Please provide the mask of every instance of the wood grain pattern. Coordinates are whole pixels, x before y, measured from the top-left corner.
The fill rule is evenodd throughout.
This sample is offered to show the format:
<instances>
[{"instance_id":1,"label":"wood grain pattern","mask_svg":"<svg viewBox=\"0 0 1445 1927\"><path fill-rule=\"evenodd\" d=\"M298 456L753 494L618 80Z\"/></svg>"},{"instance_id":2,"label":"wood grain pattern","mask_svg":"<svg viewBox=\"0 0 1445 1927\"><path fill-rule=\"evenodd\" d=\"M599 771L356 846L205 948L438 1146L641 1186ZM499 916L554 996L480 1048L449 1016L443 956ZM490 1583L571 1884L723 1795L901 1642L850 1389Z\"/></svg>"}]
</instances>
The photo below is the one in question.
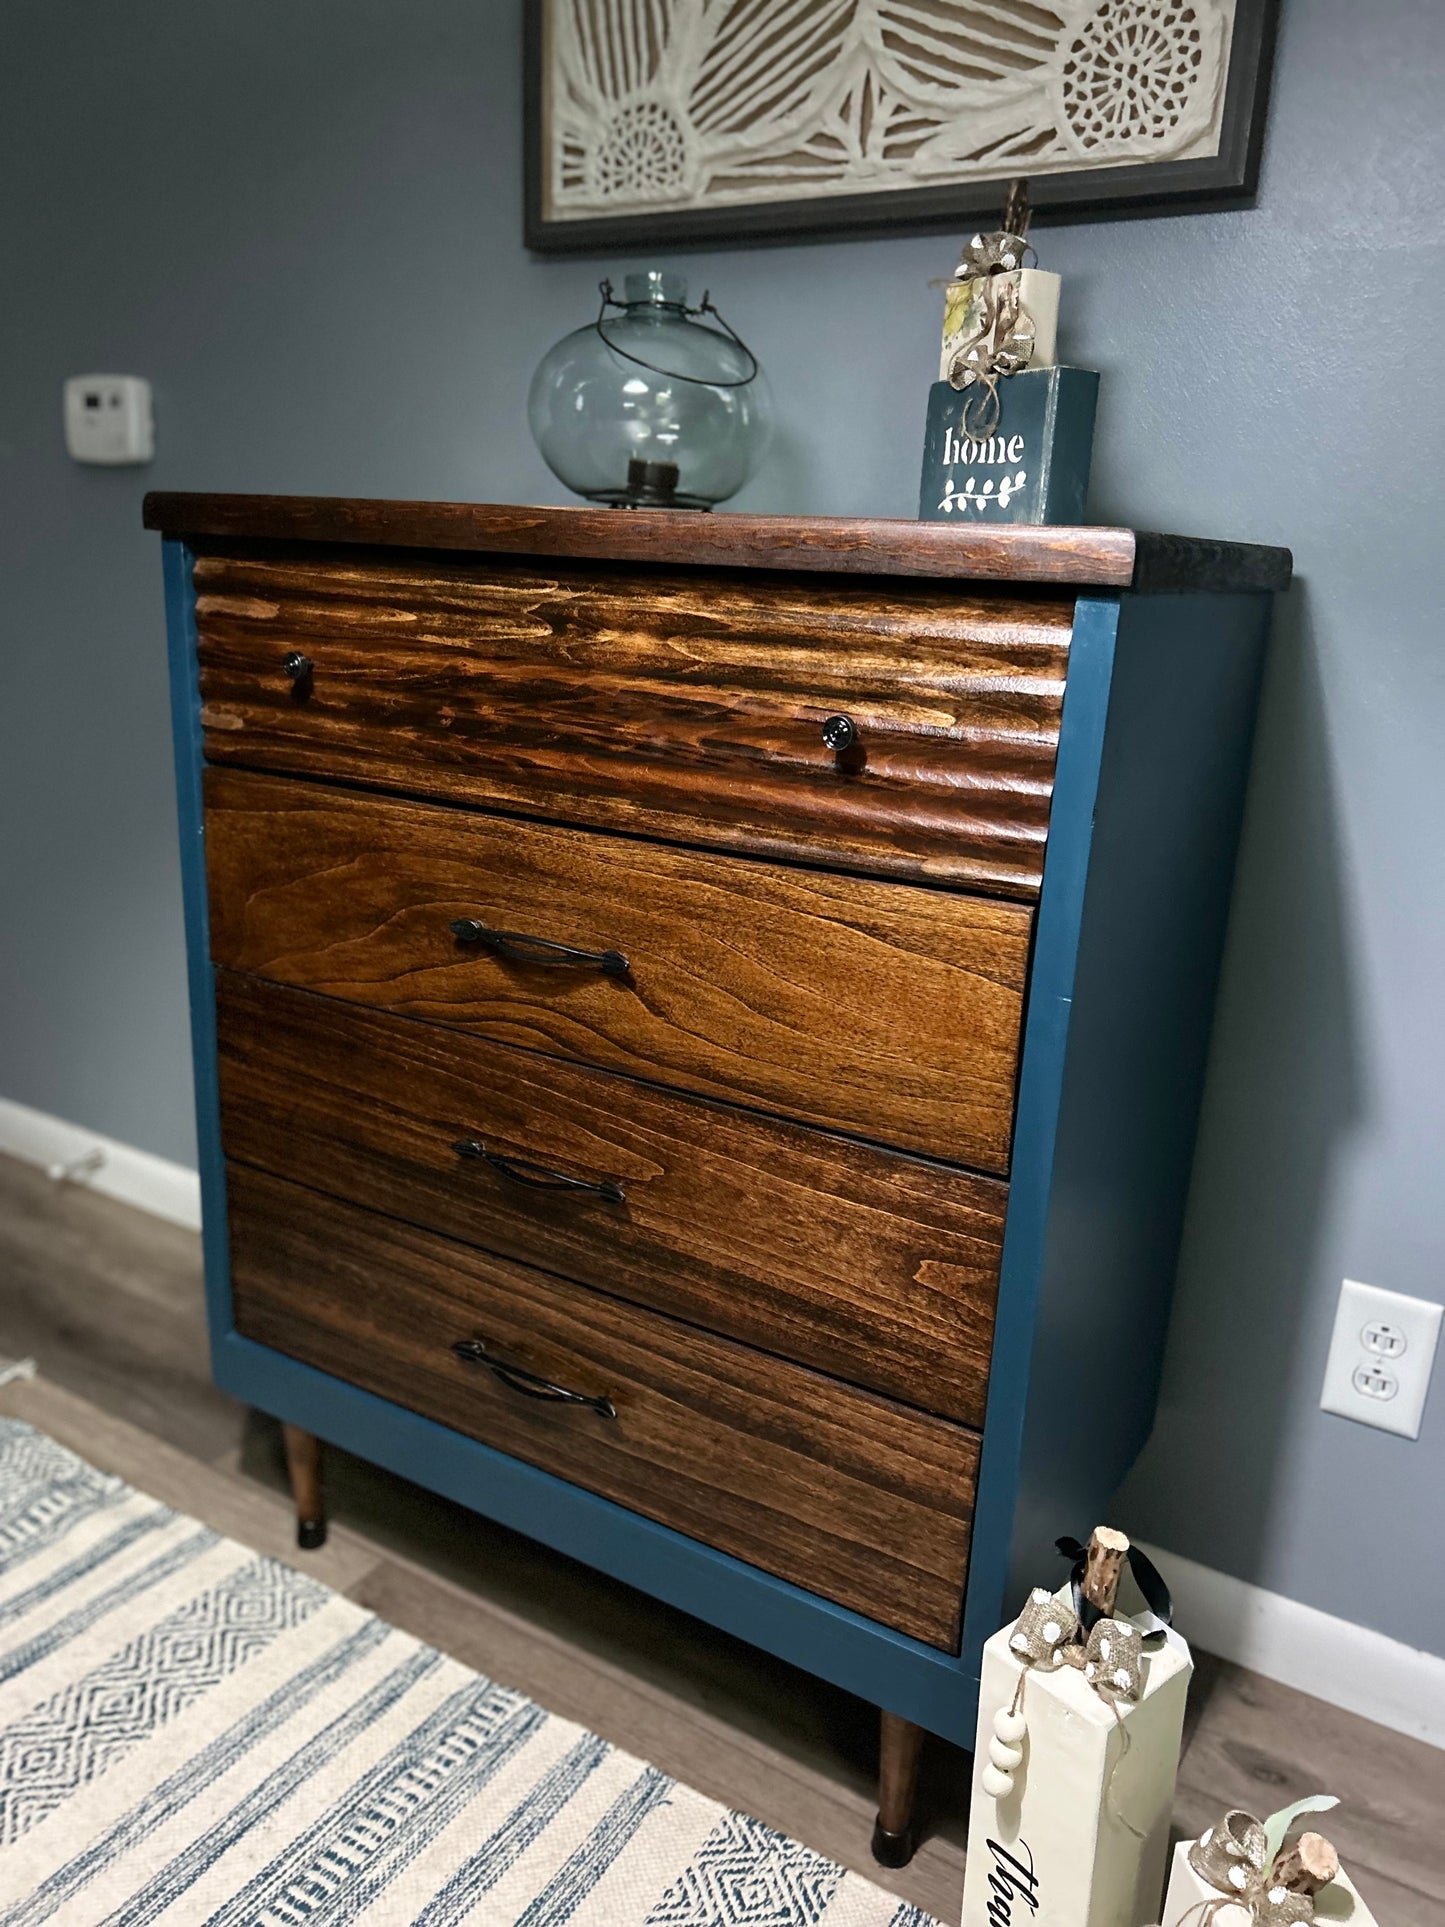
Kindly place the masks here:
<instances>
[{"instance_id":1,"label":"wood grain pattern","mask_svg":"<svg viewBox=\"0 0 1445 1927\"><path fill-rule=\"evenodd\" d=\"M921 583L843 586L767 577L643 574L567 566L545 574L513 566L338 555L326 558L202 555L195 566L206 755L219 760L813 862L952 881L1031 899L1041 877L1073 608L1068 597L981 596ZM858 726L859 747L840 757L823 743L823 720L841 710ZM299 687L281 666L297 650L314 665Z\"/></svg>"},{"instance_id":2,"label":"wood grain pattern","mask_svg":"<svg viewBox=\"0 0 1445 1927\"><path fill-rule=\"evenodd\" d=\"M50 1378L197 1459L211 1459L232 1448L241 1434L244 1409L212 1384L202 1295L200 1241L196 1233L95 1191L83 1183L56 1184L44 1170L0 1153L0 1352L11 1358L35 1357Z\"/></svg>"},{"instance_id":3,"label":"wood grain pattern","mask_svg":"<svg viewBox=\"0 0 1445 1927\"><path fill-rule=\"evenodd\" d=\"M223 1137L228 1155L286 1178L626 1297L979 1428L983 1421L1007 1188L1001 1183L465 1036L222 970L216 974ZM622 1205L582 1194L530 1190L452 1148L472 1136L497 1152L582 1178L617 1177L626 1192Z\"/></svg>"},{"instance_id":4,"label":"wood grain pattern","mask_svg":"<svg viewBox=\"0 0 1445 1927\"><path fill-rule=\"evenodd\" d=\"M237 1329L253 1337L937 1646L956 1643L978 1454L976 1434L616 1300L345 1205L238 1165L228 1177ZM528 1399L452 1353L452 1343L474 1337L508 1361L574 1390L611 1399L616 1416Z\"/></svg>"},{"instance_id":5,"label":"wood grain pattern","mask_svg":"<svg viewBox=\"0 0 1445 1927\"><path fill-rule=\"evenodd\" d=\"M283 1423L281 1429L285 1454L298 1523L298 1541L304 1550L314 1549L325 1542L321 1441L313 1434L298 1426Z\"/></svg>"},{"instance_id":6,"label":"wood grain pattern","mask_svg":"<svg viewBox=\"0 0 1445 1927\"><path fill-rule=\"evenodd\" d=\"M1345 1865L1382 1927L1438 1927L1445 1918L1445 1838L1439 1820L1445 1809L1445 1750L1380 1726L1279 1683L1197 1652L1175 1807L1175 1828L1182 1837L1195 1837L1233 1806L1260 1815L1297 1796L1301 1787L1323 1788L1328 1763L1330 1787L1342 1804L1322 1819Z\"/></svg>"},{"instance_id":7,"label":"wood grain pattern","mask_svg":"<svg viewBox=\"0 0 1445 1927\"><path fill-rule=\"evenodd\" d=\"M205 785L213 960L222 965L698 1092L1003 1175L1008 1162L1031 914L1021 906L853 877L795 871L624 839L415 804L243 772L211 769ZM451 936L449 923L465 918L592 951L615 948L630 960L627 976L507 961Z\"/></svg>"},{"instance_id":8,"label":"wood grain pattern","mask_svg":"<svg viewBox=\"0 0 1445 1927\"><path fill-rule=\"evenodd\" d=\"M604 560L874 575L906 575L1121 587L1133 584L1138 560L1158 555L1152 588L1174 587L1170 568L1186 566L1195 577L1191 538L1148 535L1117 527L961 527L904 520L552 507L249 495L153 492L144 499L144 525L176 536L364 544ZM1288 550L1249 544L1207 543L1209 579L1187 584L1224 591L1281 590L1289 580L1291 560Z\"/></svg>"},{"instance_id":9,"label":"wood grain pattern","mask_svg":"<svg viewBox=\"0 0 1445 1927\"><path fill-rule=\"evenodd\" d=\"M40 1375L0 1387L0 1414L21 1418L101 1469L127 1480L161 1505L192 1516L269 1558L297 1564L295 1508L291 1498L265 1489L239 1472L240 1441L248 1413L237 1407L234 1441L223 1455L232 1471L119 1416L109 1397L100 1406L76 1394L65 1382ZM304 1560L306 1575L338 1591L349 1591L380 1564L384 1550L342 1526ZM96 1289L77 1320L61 1312L53 1323L54 1336L99 1351L124 1324L124 1310L107 1305L104 1289ZM175 1384L168 1372L151 1375L150 1360L141 1352L137 1378L140 1397L160 1407ZM211 1389L208 1370L192 1380L192 1397ZM122 1204L115 1208L151 1225L163 1222ZM88 1241L86 1251L104 1253L104 1241ZM204 1344L204 1319L193 1314L195 1326Z\"/></svg>"},{"instance_id":10,"label":"wood grain pattern","mask_svg":"<svg viewBox=\"0 0 1445 1927\"><path fill-rule=\"evenodd\" d=\"M907 1835L912 1827L919 1764L924 1733L922 1728L884 1709L881 1713L879 1787L877 1826L883 1832L892 1836ZM906 1858L912 1858L910 1839Z\"/></svg>"}]
</instances>

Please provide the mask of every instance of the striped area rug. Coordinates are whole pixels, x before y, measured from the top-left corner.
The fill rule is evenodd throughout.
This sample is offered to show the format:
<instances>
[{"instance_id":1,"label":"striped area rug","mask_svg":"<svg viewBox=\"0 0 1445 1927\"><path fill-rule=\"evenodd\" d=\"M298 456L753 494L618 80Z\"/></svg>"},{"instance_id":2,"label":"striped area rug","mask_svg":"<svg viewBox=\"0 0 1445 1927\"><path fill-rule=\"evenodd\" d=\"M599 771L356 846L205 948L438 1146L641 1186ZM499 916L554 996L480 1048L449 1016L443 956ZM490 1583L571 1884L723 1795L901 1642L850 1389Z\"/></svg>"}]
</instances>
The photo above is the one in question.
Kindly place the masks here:
<instances>
[{"instance_id":1,"label":"striped area rug","mask_svg":"<svg viewBox=\"0 0 1445 1927\"><path fill-rule=\"evenodd\" d=\"M734 1927L934 1927L926 1916L810 1850L713 1801L403 1634L306 1576L225 1539L94 1468L27 1425L0 1418L0 1927L334 1927L516 1923L518 1927Z\"/></svg>"}]
</instances>

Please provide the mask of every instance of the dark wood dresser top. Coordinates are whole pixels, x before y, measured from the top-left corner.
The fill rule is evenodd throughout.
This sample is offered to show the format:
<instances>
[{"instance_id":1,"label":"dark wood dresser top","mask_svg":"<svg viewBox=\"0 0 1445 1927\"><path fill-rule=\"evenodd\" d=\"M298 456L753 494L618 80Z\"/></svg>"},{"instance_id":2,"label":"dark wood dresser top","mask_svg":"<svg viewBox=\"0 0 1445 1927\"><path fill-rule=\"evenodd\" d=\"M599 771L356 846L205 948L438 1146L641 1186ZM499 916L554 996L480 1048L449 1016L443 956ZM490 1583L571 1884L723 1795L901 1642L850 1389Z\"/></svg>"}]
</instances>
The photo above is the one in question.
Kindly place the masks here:
<instances>
[{"instance_id":1,"label":"dark wood dresser top","mask_svg":"<svg viewBox=\"0 0 1445 1927\"><path fill-rule=\"evenodd\" d=\"M1289 583L1293 559L1287 549L1138 532L1120 527L962 527L908 520L601 509L274 496L159 492L145 497L144 526L170 535L197 538L341 543L607 561L1127 588L1143 593L1280 591Z\"/></svg>"}]
</instances>

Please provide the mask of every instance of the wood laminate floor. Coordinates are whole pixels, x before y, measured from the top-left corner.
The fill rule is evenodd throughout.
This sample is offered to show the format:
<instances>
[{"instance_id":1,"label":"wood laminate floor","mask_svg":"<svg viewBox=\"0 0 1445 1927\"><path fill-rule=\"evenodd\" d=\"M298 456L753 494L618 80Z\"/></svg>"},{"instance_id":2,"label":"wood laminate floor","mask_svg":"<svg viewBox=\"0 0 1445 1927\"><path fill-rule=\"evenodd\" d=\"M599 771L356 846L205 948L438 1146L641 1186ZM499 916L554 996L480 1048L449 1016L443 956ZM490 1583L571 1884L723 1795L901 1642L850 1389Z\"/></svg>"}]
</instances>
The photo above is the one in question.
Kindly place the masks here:
<instances>
[{"instance_id":1,"label":"wood laminate floor","mask_svg":"<svg viewBox=\"0 0 1445 1927\"><path fill-rule=\"evenodd\" d=\"M958 1920L966 1828L968 1756L930 1740L921 1785L927 1838L910 1867L890 1874L870 1860L877 1715L862 1702L438 1497L339 1452L328 1454L329 1544L317 1554L297 1554L276 1425L216 1392L208 1378L197 1238L77 1186L56 1186L40 1172L0 1157L0 1354L35 1357L40 1376L0 1388L0 1411L29 1420L92 1461L247 1544L293 1561L389 1620L715 1797L750 1812L951 1922ZM1441 1927L1445 1920L1445 1753L1199 1653L1174 1816L1180 1836L1196 1834L1228 1805L1263 1813L1304 1792L1334 1791L1344 1803L1328 1829L1383 1927Z\"/></svg>"}]
</instances>

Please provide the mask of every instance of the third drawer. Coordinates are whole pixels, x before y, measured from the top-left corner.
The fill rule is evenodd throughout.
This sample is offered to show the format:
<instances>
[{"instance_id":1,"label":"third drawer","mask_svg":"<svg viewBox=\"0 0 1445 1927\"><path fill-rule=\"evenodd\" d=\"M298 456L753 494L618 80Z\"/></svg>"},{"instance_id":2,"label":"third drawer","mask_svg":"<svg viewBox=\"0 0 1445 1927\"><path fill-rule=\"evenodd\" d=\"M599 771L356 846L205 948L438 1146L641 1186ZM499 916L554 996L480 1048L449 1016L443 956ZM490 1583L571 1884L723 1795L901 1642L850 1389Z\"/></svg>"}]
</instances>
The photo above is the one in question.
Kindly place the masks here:
<instances>
[{"instance_id":1,"label":"third drawer","mask_svg":"<svg viewBox=\"0 0 1445 1927\"><path fill-rule=\"evenodd\" d=\"M980 1443L977 1433L610 1297L233 1164L228 1172L234 1314L239 1333L905 1633L956 1653Z\"/></svg>"},{"instance_id":2,"label":"third drawer","mask_svg":"<svg viewBox=\"0 0 1445 1927\"><path fill-rule=\"evenodd\" d=\"M438 1232L596 1286L975 1427L983 1422L1007 1186L983 1177L465 1035L224 970L217 973L223 1137L229 1157Z\"/></svg>"}]
</instances>

